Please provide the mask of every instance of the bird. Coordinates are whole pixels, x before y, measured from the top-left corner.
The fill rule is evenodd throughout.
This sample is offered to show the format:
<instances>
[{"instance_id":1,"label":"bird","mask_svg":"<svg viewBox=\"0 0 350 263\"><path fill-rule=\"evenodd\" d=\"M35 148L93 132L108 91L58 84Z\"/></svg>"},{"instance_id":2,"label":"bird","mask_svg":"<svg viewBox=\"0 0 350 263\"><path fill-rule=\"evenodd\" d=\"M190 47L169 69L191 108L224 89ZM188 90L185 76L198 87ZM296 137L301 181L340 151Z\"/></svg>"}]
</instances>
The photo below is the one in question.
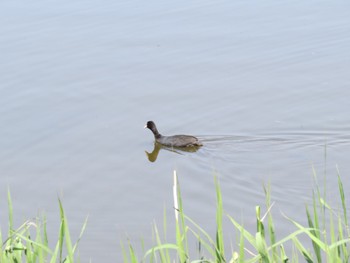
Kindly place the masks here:
<instances>
[{"instance_id":1,"label":"bird","mask_svg":"<svg viewBox=\"0 0 350 263\"><path fill-rule=\"evenodd\" d=\"M151 130L154 135L155 139L155 141L165 146L176 147L198 147L203 145L196 137L189 135L180 135L164 136L159 133L155 124L153 121L148 121L145 126L144 128L147 128Z\"/></svg>"}]
</instances>

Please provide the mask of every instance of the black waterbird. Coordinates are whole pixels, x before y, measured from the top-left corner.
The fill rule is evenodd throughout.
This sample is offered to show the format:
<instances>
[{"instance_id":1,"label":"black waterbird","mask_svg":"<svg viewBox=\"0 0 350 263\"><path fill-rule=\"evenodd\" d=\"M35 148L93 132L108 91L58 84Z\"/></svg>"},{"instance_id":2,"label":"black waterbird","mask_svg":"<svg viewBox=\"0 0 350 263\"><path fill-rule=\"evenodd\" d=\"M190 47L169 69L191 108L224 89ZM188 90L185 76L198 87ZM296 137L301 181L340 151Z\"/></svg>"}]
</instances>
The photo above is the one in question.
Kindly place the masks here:
<instances>
[{"instance_id":1,"label":"black waterbird","mask_svg":"<svg viewBox=\"0 0 350 263\"><path fill-rule=\"evenodd\" d=\"M157 142L163 145L173 147L196 147L204 145L195 137L190 135L180 135L164 136L159 133L155 124L153 121L148 121L144 128L146 128L150 129L154 135L156 142Z\"/></svg>"}]
</instances>

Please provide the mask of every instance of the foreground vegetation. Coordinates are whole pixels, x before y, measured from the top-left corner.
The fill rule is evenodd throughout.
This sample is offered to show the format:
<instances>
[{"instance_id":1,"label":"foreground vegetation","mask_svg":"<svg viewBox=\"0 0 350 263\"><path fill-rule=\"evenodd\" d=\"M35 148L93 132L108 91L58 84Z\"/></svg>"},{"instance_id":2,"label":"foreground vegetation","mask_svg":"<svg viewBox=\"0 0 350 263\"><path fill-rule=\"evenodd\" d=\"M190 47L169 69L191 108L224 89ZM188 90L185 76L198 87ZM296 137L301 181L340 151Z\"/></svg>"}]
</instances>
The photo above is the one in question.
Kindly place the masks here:
<instances>
[{"instance_id":1,"label":"foreground vegetation","mask_svg":"<svg viewBox=\"0 0 350 263\"><path fill-rule=\"evenodd\" d=\"M215 181L217 202L216 217L216 234L213 238L200 226L184 214L178 179L174 171L174 200L176 241L172 243L167 242L165 237L161 236L156 225L154 226L155 240L155 246L145 251L142 257L138 258L132 244L122 244L124 262L196 262L266 262L296 262L300 260L308 262L349 262L350 251L349 247L350 237L344 191L342 183L338 172L338 186L341 209L334 210L326 201L326 191L321 193L315 173L316 188L312 193L312 205L305 208L308 225L304 226L285 215L283 216L295 226L295 231L287 236L279 240L276 239L275 228L271 212L272 207L269 188L264 187L266 199L266 213L262 216L260 207L256 206L256 231L251 233L235 219L229 215L225 215L238 232L237 243L227 254L225 250L222 221L224 216L220 186L216 177ZM205 251L208 256L192 256L189 251L189 238L196 237L199 248ZM292 243L294 249L289 249L292 255L287 255L285 247L287 242ZM166 230L166 217L163 222ZM305 243L305 237L310 241ZM300 240L303 235L303 242Z\"/></svg>"},{"instance_id":2,"label":"foreground vegetation","mask_svg":"<svg viewBox=\"0 0 350 263\"><path fill-rule=\"evenodd\" d=\"M84 224L77 242L73 246L70 236L67 219L63 209L61 201L59 199L60 217L59 237L53 250L49 249L46 227L46 221L45 217L34 220L29 220L24 223L17 229L14 228L12 203L10 193L8 190L8 212L9 216L8 223L8 237L4 240L0 228L0 240L2 244L0 248L0 263L16 263L25 262L30 263L63 262L70 263L80 261L75 256L80 238L82 237L87 221Z\"/></svg>"},{"instance_id":3,"label":"foreground vegetation","mask_svg":"<svg viewBox=\"0 0 350 263\"><path fill-rule=\"evenodd\" d=\"M252 234L240 223L229 215L224 215L220 185L215 176L216 196L216 233L215 237L210 236L207 232L184 213L179 184L174 170L174 185L173 189L175 214L175 242L168 242L166 238L167 225L166 216L164 216L164 235L160 234L156 225L154 227L155 244L150 248L143 251L141 257L136 253L133 246L130 242L121 244L124 262L159 262L163 263L178 262L231 262L298 262L299 260L309 262L349 262L350 252L349 246L350 236L344 190L338 173L338 186L340 205L341 209L333 209L326 201L326 191L321 192L315 175L316 188L312 193L312 205L304 207L308 224L304 226L287 216L283 216L295 226L294 232L279 240L275 233L275 228L271 212L273 208L270 197L270 187L264 187L266 199L266 208L256 207L256 230ZM49 248L45 218L28 221L16 229L14 228L11 197L8 191L8 209L9 213L7 237L4 238L0 228L0 239L2 243L0 250L0 263L15 262L26 262L30 263L41 262L63 262L70 263L80 261L77 257L77 246L86 226L86 220L83 225L80 236L74 245L71 240L66 216L59 199L60 217L59 237L53 249ZM237 231L237 240L231 247L230 251L224 251L230 246L225 245L223 223L225 216ZM197 242L200 252L193 256L190 252L189 244L194 238ZM294 249L286 249L287 243L292 245ZM266 211L264 215L260 215L262 210ZM305 236L310 241L305 243Z\"/></svg>"}]
</instances>

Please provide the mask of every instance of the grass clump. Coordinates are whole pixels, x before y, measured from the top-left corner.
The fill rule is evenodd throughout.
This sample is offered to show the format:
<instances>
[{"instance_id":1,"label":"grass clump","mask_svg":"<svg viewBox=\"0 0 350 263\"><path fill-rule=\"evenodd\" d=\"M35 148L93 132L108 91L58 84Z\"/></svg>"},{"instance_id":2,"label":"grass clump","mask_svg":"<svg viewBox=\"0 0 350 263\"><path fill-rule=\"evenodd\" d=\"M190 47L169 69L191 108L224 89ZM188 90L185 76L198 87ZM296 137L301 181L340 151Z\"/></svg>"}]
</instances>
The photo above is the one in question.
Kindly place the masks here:
<instances>
[{"instance_id":1,"label":"grass clump","mask_svg":"<svg viewBox=\"0 0 350 263\"><path fill-rule=\"evenodd\" d=\"M13 210L10 192L8 190L8 234L4 241L3 236L0 229L0 239L2 244L0 247L0 263L18 263L22 262L33 263L44 263L48 262L52 263L59 262L71 263L75 261L75 252L76 254L78 244L86 227L87 221L84 224L77 242L73 245L70 236L67 219L61 202L59 199L60 217L59 237L54 249L50 249L48 239L46 228L46 221L45 217L33 220L28 220L15 230L13 219Z\"/></svg>"},{"instance_id":2,"label":"grass clump","mask_svg":"<svg viewBox=\"0 0 350 263\"><path fill-rule=\"evenodd\" d=\"M326 201L326 189L322 195L318 184L315 171L314 174L316 188L313 192L312 205L306 205L305 211L308 224L304 226L287 216L283 216L296 227L295 231L277 241L274 222L271 211L272 207L270 192L270 187L264 187L266 206L266 212L262 215L262 210L260 206L256 206L256 231L252 234L239 222L229 215L224 215L220 186L217 177L215 177L216 198L216 234L214 239L207 232L184 213L176 171L174 171L174 185L173 189L174 197L175 225L176 242L166 242L166 235L163 242L155 224L154 229L156 244L145 252L139 260L131 244L122 245L124 262L159 262L163 263L172 262L208 262L261 262L265 263L276 262L296 262L300 260L308 262L349 262L350 253L349 246L350 238L344 189L338 171L338 188L342 209L338 210L332 208ZM228 254L225 250L223 222L224 217L228 218L238 233L237 243ZM189 251L189 239L191 235L197 240L200 250L204 249L207 256L192 256ZM292 251L290 256L286 254L286 246L291 244L292 248L287 251ZM166 230L166 218L163 226Z\"/></svg>"}]
</instances>

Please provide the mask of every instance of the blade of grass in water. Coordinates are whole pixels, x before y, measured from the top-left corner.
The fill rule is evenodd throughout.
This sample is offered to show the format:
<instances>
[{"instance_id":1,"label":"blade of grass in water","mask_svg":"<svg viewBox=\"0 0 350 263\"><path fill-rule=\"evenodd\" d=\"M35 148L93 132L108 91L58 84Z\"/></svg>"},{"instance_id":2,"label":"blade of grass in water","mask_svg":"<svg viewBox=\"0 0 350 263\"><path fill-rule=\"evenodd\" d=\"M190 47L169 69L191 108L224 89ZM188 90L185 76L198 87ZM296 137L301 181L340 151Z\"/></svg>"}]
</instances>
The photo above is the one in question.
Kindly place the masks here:
<instances>
[{"instance_id":1,"label":"blade of grass in water","mask_svg":"<svg viewBox=\"0 0 350 263\"><path fill-rule=\"evenodd\" d=\"M255 237L251 234L240 224L232 217L228 215L228 217L232 224L239 230L241 230L241 235L242 233L244 237L255 249L256 245L256 242Z\"/></svg>"},{"instance_id":2,"label":"blade of grass in water","mask_svg":"<svg viewBox=\"0 0 350 263\"><path fill-rule=\"evenodd\" d=\"M347 212L345 198L344 190L343 185L341 180L339 171L338 167L336 167L338 180L338 184L339 192L341 200L343 212L344 223L346 227L347 229L348 227L348 223Z\"/></svg>"},{"instance_id":3,"label":"blade of grass in water","mask_svg":"<svg viewBox=\"0 0 350 263\"><path fill-rule=\"evenodd\" d=\"M58 253L59 255L60 247L60 241L57 241L57 243L53 254L52 255L50 262L51 263L55 263L57 259Z\"/></svg>"},{"instance_id":4,"label":"blade of grass in water","mask_svg":"<svg viewBox=\"0 0 350 263\"><path fill-rule=\"evenodd\" d=\"M197 224L191 219L189 217L185 216L186 220L192 224L208 241L209 242L205 242L203 238L201 238L201 235L191 228L189 228L189 232L190 230L197 238L201 240L202 247L203 246L204 246L212 257L215 258L217 253L215 243L214 241L206 231Z\"/></svg>"},{"instance_id":5,"label":"blade of grass in water","mask_svg":"<svg viewBox=\"0 0 350 263\"><path fill-rule=\"evenodd\" d=\"M3 244L0 244L0 262L5 261L3 260L4 256L4 252L2 248L3 246ZM2 238L2 232L0 227L0 241L1 243L3 239Z\"/></svg>"},{"instance_id":6,"label":"blade of grass in water","mask_svg":"<svg viewBox=\"0 0 350 263\"><path fill-rule=\"evenodd\" d=\"M61 217L61 221L60 225L58 241L59 251L59 262L62 262L63 260L63 247L65 231L65 229L64 231L65 225L62 220L62 215Z\"/></svg>"},{"instance_id":7,"label":"blade of grass in water","mask_svg":"<svg viewBox=\"0 0 350 263\"><path fill-rule=\"evenodd\" d=\"M129 244L129 250L131 261L133 263L137 263L138 261L135 253L133 248L131 244Z\"/></svg>"},{"instance_id":8,"label":"blade of grass in water","mask_svg":"<svg viewBox=\"0 0 350 263\"><path fill-rule=\"evenodd\" d=\"M289 259L285 251L284 244L289 241L292 241L294 245L293 255L289 262L298 262L298 257L297 252L303 255L304 259L308 262L320 262L324 257L330 262L349 262L347 245L350 240L343 239L349 235L343 235L343 223L340 216L338 217L338 229L336 226L333 215L325 220L325 213L329 211L334 214L330 206L326 201L326 192L325 190L322 197L316 181L317 188L313 193L313 200L312 213L306 206L306 213L309 227L305 227L289 218L284 216L296 226L297 230L276 242L275 228L273 222L271 210L270 189L265 188L266 205L267 211L264 216L260 216L261 211L259 206L256 207L256 211L257 231L254 235L250 233L239 223L228 215L230 221L240 233L239 246L239 254L232 249L232 256L231 260L224 261L224 245L222 220L223 216L222 199L219 185L215 178L217 198L216 220L217 224L216 238L214 239L192 220L183 213L182 202L176 174L174 171L174 199L176 230L176 244L162 244L159 240L156 246L146 252L146 255L154 255L155 251L171 249L176 251L180 262L244 262L248 263L253 262L287 262ZM189 233L192 233L200 245L200 252L203 248L211 254L212 259L207 259L201 257L202 253L199 253L200 260L190 260L187 245L187 237ZM315 255L312 254L307 247L299 241L298 236L304 233L313 242ZM256 251L250 252L245 243L249 246L253 246ZM263 224L266 217L268 217L267 226ZM246 250L252 257L247 259ZM270 244L266 241L267 237L268 232ZM343 191L339 183L339 192ZM166 257L166 262L170 261L170 257ZM314 172L315 180L317 174ZM157 261L156 257L151 259ZM327 244L328 240L332 244Z\"/></svg>"},{"instance_id":9,"label":"blade of grass in water","mask_svg":"<svg viewBox=\"0 0 350 263\"><path fill-rule=\"evenodd\" d=\"M175 169L174 172L174 185L173 189L174 193L174 203L175 215L176 223L175 221L176 233L176 240L178 248L178 252L180 260L180 262L186 262L187 260L188 251L187 234L187 228L185 224L185 220L183 210L181 195L180 189L178 181L178 179Z\"/></svg>"},{"instance_id":10,"label":"blade of grass in water","mask_svg":"<svg viewBox=\"0 0 350 263\"><path fill-rule=\"evenodd\" d=\"M314 260L313 262L312 257L308 250L304 247L298 239L299 238L294 237L293 240L293 241L297 248L302 254L305 260L309 263L314 263ZM318 262L320 262L319 260Z\"/></svg>"},{"instance_id":11,"label":"blade of grass in water","mask_svg":"<svg viewBox=\"0 0 350 263\"><path fill-rule=\"evenodd\" d=\"M225 262L224 255L225 255L224 248L224 242L222 224L223 207L220 186L217 178L215 175L214 179L216 190L217 201L216 220L217 229L216 236L216 241L217 253L216 262Z\"/></svg>"},{"instance_id":12,"label":"blade of grass in water","mask_svg":"<svg viewBox=\"0 0 350 263\"><path fill-rule=\"evenodd\" d=\"M126 250L125 249L123 242L121 241L120 243L122 252L123 260L123 262L128 263L129 261Z\"/></svg>"},{"instance_id":13,"label":"blade of grass in water","mask_svg":"<svg viewBox=\"0 0 350 263\"><path fill-rule=\"evenodd\" d=\"M49 254L52 254L52 251L46 246L41 241L40 243L41 239L39 239L39 242L32 240L26 236L21 234L22 233L16 233L16 236L29 243L29 244L37 246L39 248Z\"/></svg>"},{"instance_id":14,"label":"blade of grass in water","mask_svg":"<svg viewBox=\"0 0 350 263\"><path fill-rule=\"evenodd\" d=\"M158 246L161 246L162 244L162 243L156 224L154 224L154 228L156 240ZM160 249L159 251L158 249L159 255L161 262L167 262L167 258L163 250L164 249Z\"/></svg>"},{"instance_id":15,"label":"blade of grass in water","mask_svg":"<svg viewBox=\"0 0 350 263\"><path fill-rule=\"evenodd\" d=\"M88 218L87 216L83 225L78 238L76 242L73 247L72 252L74 255L76 252L77 248L80 241L81 240L86 228L88 220Z\"/></svg>"},{"instance_id":16,"label":"blade of grass in water","mask_svg":"<svg viewBox=\"0 0 350 263\"><path fill-rule=\"evenodd\" d=\"M267 187L264 186L265 199L267 211L268 223L268 231L270 239L270 245L272 246L274 245L276 241L274 224L273 221L272 214L270 211L272 207L271 200L271 192L270 185L269 183ZM277 247L273 247L272 252L272 260L275 262L277 262Z\"/></svg>"},{"instance_id":17,"label":"blade of grass in water","mask_svg":"<svg viewBox=\"0 0 350 263\"><path fill-rule=\"evenodd\" d=\"M13 209L11 197L10 191L8 188L8 207L9 219L8 223L9 227L8 235L10 239L9 241L11 245L13 241L12 236L14 227L13 226Z\"/></svg>"},{"instance_id":18,"label":"blade of grass in water","mask_svg":"<svg viewBox=\"0 0 350 263\"><path fill-rule=\"evenodd\" d=\"M256 216L257 228L257 232L260 233L261 233L262 237L265 238L265 233L264 226L261 219L260 214L260 206L256 206Z\"/></svg>"},{"instance_id":19,"label":"blade of grass in water","mask_svg":"<svg viewBox=\"0 0 350 263\"><path fill-rule=\"evenodd\" d=\"M282 245L280 245L280 253L281 251L280 258L281 258L283 263L287 263L289 259L285 252L284 246ZM279 261L275 261L273 262L277 262Z\"/></svg>"},{"instance_id":20,"label":"blade of grass in water","mask_svg":"<svg viewBox=\"0 0 350 263\"><path fill-rule=\"evenodd\" d=\"M44 252L45 251L44 249L40 249L37 245L36 247L35 245L33 253L31 260L32 262L36 262L36 255L38 258L39 262L44 262L45 255ZM35 240L37 244L42 244L46 247L42 239L41 228L38 221L37 220L36 227L36 231L37 229L36 236L36 240ZM28 258L29 254L28 251L27 251L26 255ZM27 236L31 236L30 235L28 230Z\"/></svg>"},{"instance_id":21,"label":"blade of grass in water","mask_svg":"<svg viewBox=\"0 0 350 263\"><path fill-rule=\"evenodd\" d=\"M334 223L333 215L334 214L330 213L330 225L329 232L331 243L332 244L336 242L335 232ZM329 251L327 254L329 255L331 259L336 259L338 257L337 248L336 249L332 249L328 247Z\"/></svg>"},{"instance_id":22,"label":"blade of grass in water","mask_svg":"<svg viewBox=\"0 0 350 263\"><path fill-rule=\"evenodd\" d=\"M306 207L306 213L308 222L308 226L313 230L310 231L312 235L313 235L318 239L320 239L320 231L318 221L317 211L316 206L315 197L313 194L313 204L314 218L315 224L313 221L307 206ZM312 240L312 244L314 251L315 254L317 258L317 262L321 262L321 252L320 248L317 244L317 243Z\"/></svg>"},{"instance_id":23,"label":"blade of grass in water","mask_svg":"<svg viewBox=\"0 0 350 263\"><path fill-rule=\"evenodd\" d=\"M315 229L306 228L301 225L295 221L287 217L295 226L301 230L306 234L315 242L318 247L324 251L326 251L326 249L327 245L320 239L316 237L315 236L311 231Z\"/></svg>"},{"instance_id":24,"label":"blade of grass in water","mask_svg":"<svg viewBox=\"0 0 350 263\"><path fill-rule=\"evenodd\" d=\"M47 247L49 247L48 239L47 230L47 223L46 216L44 215L42 220L43 234L43 244ZM45 254L45 258L47 255L48 254Z\"/></svg>"},{"instance_id":25,"label":"blade of grass in water","mask_svg":"<svg viewBox=\"0 0 350 263\"><path fill-rule=\"evenodd\" d=\"M78 241L72 249L72 247L69 235L67 220L66 216L65 216L61 202L59 201L61 221L58 241L54 251L51 251L48 246L48 240L46 228L46 220L44 216L42 220L38 219L34 221L28 220L15 230L13 220L13 209L10 191L8 190L7 196L8 202L8 213L9 221L8 238L3 243L0 249L0 262L3 263L23 262L32 263L41 263L48 262L52 263L57 262L57 258L59 258L61 262L67 262L65 263L73 262L73 253L76 249L79 241L87 223L85 223ZM64 261L62 254L64 241L67 246L66 250L69 254ZM2 237L0 232L0 239L2 242ZM35 229L34 236L33 233L33 229ZM35 236L35 240L31 238Z\"/></svg>"},{"instance_id":26,"label":"blade of grass in water","mask_svg":"<svg viewBox=\"0 0 350 263\"><path fill-rule=\"evenodd\" d=\"M256 243L257 247L256 248L258 251L261 257L262 262L266 263L270 262L269 257L267 251L267 247L266 243L264 239L264 237L261 232L257 232L256 235L255 240L256 238Z\"/></svg>"},{"instance_id":27,"label":"blade of grass in water","mask_svg":"<svg viewBox=\"0 0 350 263\"><path fill-rule=\"evenodd\" d=\"M73 251L72 244L69 231L67 218L63 209L62 203L60 199L58 199L59 203L60 213L61 219L61 223L63 226L64 235L65 239L67 254L66 262L72 263L74 259L73 258Z\"/></svg>"},{"instance_id":28,"label":"blade of grass in water","mask_svg":"<svg viewBox=\"0 0 350 263\"><path fill-rule=\"evenodd\" d=\"M243 262L245 258L244 247L245 249L245 244L244 240L245 240L243 233L244 227L243 229L243 224L239 230L240 231L240 235L239 252L239 258L240 262Z\"/></svg>"}]
</instances>

